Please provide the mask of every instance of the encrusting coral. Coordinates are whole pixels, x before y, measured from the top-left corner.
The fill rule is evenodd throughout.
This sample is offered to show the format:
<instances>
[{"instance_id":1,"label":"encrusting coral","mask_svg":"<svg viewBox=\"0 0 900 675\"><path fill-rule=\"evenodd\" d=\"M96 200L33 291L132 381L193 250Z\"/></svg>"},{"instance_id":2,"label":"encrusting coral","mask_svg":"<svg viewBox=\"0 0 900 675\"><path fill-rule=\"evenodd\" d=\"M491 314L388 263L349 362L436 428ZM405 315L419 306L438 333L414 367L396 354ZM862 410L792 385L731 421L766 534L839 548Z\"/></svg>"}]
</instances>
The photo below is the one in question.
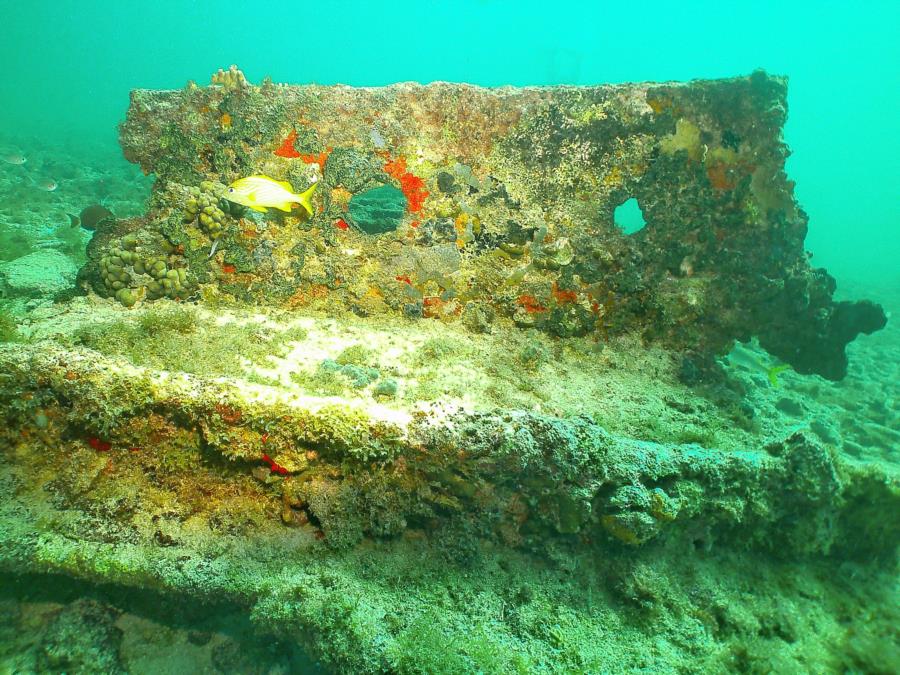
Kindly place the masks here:
<instances>
[{"instance_id":1,"label":"encrusting coral","mask_svg":"<svg viewBox=\"0 0 900 675\"><path fill-rule=\"evenodd\" d=\"M891 610L867 606L894 582L882 573L897 557L899 487L893 468L847 459L826 424L799 425L729 388L717 357L752 335L795 368L783 381L811 371L838 380L848 367L844 347L859 333L883 326L882 309L867 302L834 302L831 277L811 267L802 246L807 222L784 172L784 79L761 74L709 82L491 90L443 83L369 88L251 85L235 66L214 74L211 86L135 93L120 136L126 156L156 178L147 213L135 218L105 218L93 234L78 281L84 296L34 312L19 332L0 319L0 334L22 341L0 347L0 572L67 575L112 587L154 588L186 602L235 603L265 635L304 645L330 669L352 672L824 671L857 668L866 658L844 655L834 636L890 624ZM308 209L245 209L222 199L226 184L261 175L283 186L318 186ZM627 235L615 222L614 209L634 198L646 225ZM874 653L889 642L867 633ZM780 408L805 411L787 398Z\"/></svg>"},{"instance_id":2,"label":"encrusting coral","mask_svg":"<svg viewBox=\"0 0 900 675\"><path fill-rule=\"evenodd\" d=\"M222 233L226 214L220 204L224 186L210 181L202 181L199 187L194 187L189 190L191 196L186 200L184 222L189 223L198 221L203 230L214 240L218 239Z\"/></svg>"},{"instance_id":3,"label":"encrusting coral","mask_svg":"<svg viewBox=\"0 0 900 675\"><path fill-rule=\"evenodd\" d=\"M183 298L188 288L187 271L182 267L170 267L165 257L140 252L137 236L127 235L120 240L120 247L112 247L99 261L99 274L106 289L120 302L127 307L132 307L140 299L145 297L150 300L164 297L175 298Z\"/></svg>"},{"instance_id":4,"label":"encrusting coral","mask_svg":"<svg viewBox=\"0 0 900 675\"><path fill-rule=\"evenodd\" d=\"M590 334L606 337L634 332L684 354L688 370L711 375L715 356L727 353L735 340L753 334L799 372L841 379L847 366L844 348L858 333L876 331L885 323L881 308L864 302L847 311L834 302L831 277L811 268L802 246L807 222L783 170L784 79L757 72L748 77L704 83L565 89L492 91L443 84L350 90L340 88L251 86L235 67L214 75L214 86L169 92L136 91L121 135L126 156L159 177L156 199L142 226L161 230L173 244L183 246L187 269L240 302L307 304L324 287L334 309L451 321L466 314L469 302L522 325L562 337ZM248 218L221 206L221 185L258 173L297 187L319 181L316 211ZM460 252L459 278L468 280L451 301L439 292L412 299L396 279L413 275L393 263L448 243ZM171 208L179 208L226 251L224 265L239 274L222 279L201 254L198 240L169 220ZM647 225L628 235L614 223L615 207L634 198ZM165 190L177 202L185 190L190 194L181 206L161 198ZM458 138L460 128L470 129L469 146Z\"/></svg>"},{"instance_id":5,"label":"encrusting coral","mask_svg":"<svg viewBox=\"0 0 900 675\"><path fill-rule=\"evenodd\" d=\"M241 91L245 90L250 86L242 71L238 69L236 65L232 65L226 70L220 69L211 76L211 84L223 86L226 89L232 91Z\"/></svg>"}]
</instances>

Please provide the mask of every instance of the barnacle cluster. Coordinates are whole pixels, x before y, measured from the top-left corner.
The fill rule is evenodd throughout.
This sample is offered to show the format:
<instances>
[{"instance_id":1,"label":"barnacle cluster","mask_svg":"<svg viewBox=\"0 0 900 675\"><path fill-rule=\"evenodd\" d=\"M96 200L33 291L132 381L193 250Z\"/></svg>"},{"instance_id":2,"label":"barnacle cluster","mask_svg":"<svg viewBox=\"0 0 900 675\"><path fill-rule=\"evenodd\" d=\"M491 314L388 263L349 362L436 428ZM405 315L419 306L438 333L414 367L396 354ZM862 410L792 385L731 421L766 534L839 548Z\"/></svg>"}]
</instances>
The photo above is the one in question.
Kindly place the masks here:
<instances>
[{"instance_id":1,"label":"barnacle cluster","mask_svg":"<svg viewBox=\"0 0 900 675\"><path fill-rule=\"evenodd\" d=\"M533 266L540 269L557 270L570 264L574 258L574 249L568 238L564 237L549 241L548 230L546 224L541 224L535 232L530 247Z\"/></svg>"},{"instance_id":2,"label":"barnacle cluster","mask_svg":"<svg viewBox=\"0 0 900 675\"><path fill-rule=\"evenodd\" d=\"M557 270L570 264L574 258L574 249L568 238L563 237L555 240L548 244L543 244L539 247L535 245L532 250L533 256L532 264L537 268L552 270Z\"/></svg>"},{"instance_id":3,"label":"barnacle cluster","mask_svg":"<svg viewBox=\"0 0 900 675\"><path fill-rule=\"evenodd\" d=\"M398 268L403 269L413 268L407 279L399 278L405 281L404 292L413 302L420 302L427 297L438 297L443 301L448 301L457 296L455 276L460 271L461 259L460 254L456 247L451 244L443 244L427 249L410 253L398 258Z\"/></svg>"},{"instance_id":4,"label":"barnacle cluster","mask_svg":"<svg viewBox=\"0 0 900 675\"><path fill-rule=\"evenodd\" d=\"M115 298L127 307L132 307L141 296L150 299L181 297L187 285L186 271L181 268L171 268L163 257L139 253L136 249L138 242L134 235L127 235L120 240L119 245L111 248L100 260L99 265L101 278L106 288L113 292Z\"/></svg>"},{"instance_id":5,"label":"barnacle cluster","mask_svg":"<svg viewBox=\"0 0 900 675\"><path fill-rule=\"evenodd\" d=\"M222 85L226 90L233 91L242 91L248 88L250 85L243 73L236 65L232 64L227 71L220 68L211 78L211 83L215 85Z\"/></svg>"},{"instance_id":6,"label":"barnacle cluster","mask_svg":"<svg viewBox=\"0 0 900 675\"><path fill-rule=\"evenodd\" d=\"M601 523L605 530L614 537L629 545L639 545L656 536L664 523L674 521L680 509L680 500L671 497L660 488L649 489L641 484L620 487L610 496L609 507L612 512L601 517Z\"/></svg>"},{"instance_id":7,"label":"barnacle cluster","mask_svg":"<svg viewBox=\"0 0 900 675\"><path fill-rule=\"evenodd\" d=\"M189 189L190 195L186 203L185 209L184 222L189 223L197 220L202 228L213 240L220 237L224 228L225 212L220 204L220 196L224 189L222 184L209 181L202 181L199 187L193 187Z\"/></svg>"}]
</instances>

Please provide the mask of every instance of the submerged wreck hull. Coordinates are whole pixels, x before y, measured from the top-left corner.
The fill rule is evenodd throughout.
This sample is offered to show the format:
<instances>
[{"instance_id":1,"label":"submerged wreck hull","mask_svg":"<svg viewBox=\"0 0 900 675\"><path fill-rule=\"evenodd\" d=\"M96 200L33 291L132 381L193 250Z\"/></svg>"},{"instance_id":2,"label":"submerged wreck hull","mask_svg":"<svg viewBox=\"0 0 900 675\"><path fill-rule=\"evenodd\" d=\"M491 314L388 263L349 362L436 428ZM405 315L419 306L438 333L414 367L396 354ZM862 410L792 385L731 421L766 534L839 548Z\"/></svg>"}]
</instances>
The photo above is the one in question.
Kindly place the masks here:
<instances>
[{"instance_id":1,"label":"submerged wreck hull","mask_svg":"<svg viewBox=\"0 0 900 675\"><path fill-rule=\"evenodd\" d=\"M833 302L834 281L824 270L811 268L803 244L808 224L783 168L788 152L781 136L786 114L786 80L758 72L749 77L675 84L490 89L441 83L368 88L261 85L189 87L182 91L135 91L120 136L125 155L158 180L148 218L133 224L145 262L179 252L168 267L186 272L171 290L152 287L148 297L186 295L206 283L241 301L298 307L319 301L364 315L467 317L475 323L495 314L558 336L636 332L681 352L701 371L735 342L757 336L764 347L798 371L840 380L846 373L845 345L857 335L884 327L884 312L869 302ZM316 211L308 220L302 209L260 223L228 201L219 206L225 184L256 172L287 181L299 191L318 180ZM126 259L118 276L97 269L121 240L109 235L95 239L92 265L83 274L98 292L111 295L126 289L136 298L147 297L148 281ZM616 223L616 208L634 198L647 224L630 234ZM222 253L208 260L212 238Z\"/></svg>"},{"instance_id":2,"label":"submerged wreck hull","mask_svg":"<svg viewBox=\"0 0 900 675\"><path fill-rule=\"evenodd\" d=\"M897 542L900 490L895 476L843 463L817 441L799 432L781 442L735 451L633 440L610 433L586 418L567 419L520 411L458 412L438 420L424 412L407 418L369 419L333 405L248 394L233 383L149 371L85 351L44 348L2 349L4 409L18 412L3 434L1 567L7 575L60 574L122 588L147 589L188 600L244 606L259 630L302 647L337 670L417 672L422 663L492 671L624 668L643 662L662 669L725 668L751 646L749 660L822 665L846 662L847 643L814 655L807 652L824 631L838 631L838 608L849 592L869 603L892 587ZM750 627L766 617L794 635L801 654L790 652L782 636L761 640ZM292 468L286 477L240 454L250 444ZM653 652L654 633L694 641ZM860 575L851 592L833 569L848 564ZM744 595L745 584L757 584L758 594ZM866 630L883 631L878 620Z\"/></svg>"},{"instance_id":3,"label":"submerged wreck hull","mask_svg":"<svg viewBox=\"0 0 900 675\"><path fill-rule=\"evenodd\" d=\"M891 658L891 610L877 603L895 584L900 484L889 466L851 461L808 428L759 418L715 359L750 338L796 371L835 380L846 375L846 344L885 325L884 312L871 302L834 302L834 282L802 250L807 223L784 173L785 80L763 74L711 82L490 90L444 83L373 88L250 85L233 69L207 87L135 92L120 135L126 156L157 177L147 215L98 226L79 277L81 292L25 326L28 342L0 345L0 566L9 578L80 579L103 588L142 589L176 603L224 603L250 616L254 628L279 645L301 644L323 668L344 672L743 672L869 668L878 649ZM288 181L298 194L317 181L312 216L300 211L253 213L228 201L227 184L257 173ZM616 224L616 208L634 197L647 223L633 233ZM846 620L847 607L872 605L871 620Z\"/></svg>"}]
</instances>

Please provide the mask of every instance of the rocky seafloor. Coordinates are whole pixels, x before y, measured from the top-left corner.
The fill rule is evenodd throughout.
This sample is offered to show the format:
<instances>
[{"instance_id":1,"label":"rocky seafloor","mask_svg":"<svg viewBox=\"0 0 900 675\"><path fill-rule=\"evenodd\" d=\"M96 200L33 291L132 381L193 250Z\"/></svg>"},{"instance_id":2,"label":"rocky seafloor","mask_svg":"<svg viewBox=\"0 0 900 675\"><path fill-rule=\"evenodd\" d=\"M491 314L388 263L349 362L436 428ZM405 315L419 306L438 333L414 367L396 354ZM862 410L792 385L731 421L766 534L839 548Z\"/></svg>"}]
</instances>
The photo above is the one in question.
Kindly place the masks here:
<instances>
[{"instance_id":1,"label":"rocky seafloor","mask_svg":"<svg viewBox=\"0 0 900 675\"><path fill-rule=\"evenodd\" d=\"M12 672L525 672L798 672L893 673L899 669L897 592L900 330L895 322L848 345L849 373L838 381L798 374L751 341L718 358L721 375L686 383L682 356L633 332L558 337L497 316L488 331L434 317L357 316L324 301L299 308L250 304L228 297L159 299L128 309L116 298L68 294L91 234L67 218L98 202L122 218L144 212L150 182L121 161L19 146L28 163L0 166L0 233L3 282L0 370L0 525L0 670ZM850 288L882 304L889 315L900 309L900 288L889 284ZM60 174L57 190L41 191L23 172Z\"/></svg>"},{"instance_id":2,"label":"rocky seafloor","mask_svg":"<svg viewBox=\"0 0 900 675\"><path fill-rule=\"evenodd\" d=\"M0 659L10 672L311 672L381 670L404 672L523 672L572 670L591 672L892 672L898 656L895 565L896 456L898 336L890 328L851 347L854 372L840 384L787 372L771 384L762 351L742 346L725 361L728 378L723 390L692 391L677 382L664 354L648 355L638 344L583 345L598 361L590 372L575 372L580 361L566 353L528 368L525 379L512 375L508 340L474 345L448 331L383 338L407 356L375 363L399 382L398 398L384 404L387 418L410 397L476 409L515 404L551 414L572 407L616 432L673 448L715 447L724 458L799 435L830 453L843 485L870 492L854 495L869 533L824 531L838 523L803 526L810 513L794 513L772 525L741 514L746 495L720 495L716 509L733 510L735 518L702 513L686 531L663 532L640 546L589 539L599 532L526 545L512 531L495 540L449 526L435 536L428 521L409 522L398 535L387 532L349 547L328 548L318 537L333 537L340 526L310 521L279 495L280 477L258 461L229 466L211 449L192 450L190 442L173 445L166 428L155 428L160 446L131 447L124 437L108 449L93 447L89 434L56 436L65 422L46 400L28 409L43 440L6 434L4 445L13 456L4 468L2 601L5 620ZM209 314L172 306L154 313L152 324L132 312L133 333L111 302L79 300L63 308L44 301L21 315L20 337L67 348L41 366L48 377L87 376L73 357L72 338L117 357L103 368L172 368L187 358L177 343L199 357L186 368L193 376L286 390L309 385L303 362L341 356L380 326L341 326L327 316L288 325L284 342L276 340L280 316L243 322L234 310ZM372 401L374 386L320 377L326 394ZM494 362L498 373L472 390L463 371ZM181 338L159 340L142 332L164 321L180 323ZM795 477L776 478L769 497L798 490ZM725 479L752 486L756 475ZM262 334L268 348L245 347ZM839 522L844 505L829 504ZM530 337L550 354L554 345ZM96 366L97 352L80 352ZM591 379L604 384L586 391Z\"/></svg>"}]
</instances>

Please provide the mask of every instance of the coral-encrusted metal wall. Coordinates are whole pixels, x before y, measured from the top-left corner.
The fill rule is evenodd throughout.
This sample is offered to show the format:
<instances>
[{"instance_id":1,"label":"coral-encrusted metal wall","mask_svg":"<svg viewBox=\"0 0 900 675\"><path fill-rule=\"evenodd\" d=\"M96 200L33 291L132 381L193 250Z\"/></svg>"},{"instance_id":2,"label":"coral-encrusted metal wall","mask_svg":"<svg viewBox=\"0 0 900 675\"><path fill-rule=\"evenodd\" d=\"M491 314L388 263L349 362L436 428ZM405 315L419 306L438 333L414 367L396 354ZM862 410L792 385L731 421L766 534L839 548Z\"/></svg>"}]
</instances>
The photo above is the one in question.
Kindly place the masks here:
<instances>
[{"instance_id":1,"label":"coral-encrusted metal wall","mask_svg":"<svg viewBox=\"0 0 900 675\"><path fill-rule=\"evenodd\" d=\"M163 296L186 298L227 294L243 302L463 322L476 332L514 323L560 336L638 332L685 354L685 377L703 378L715 355L756 334L767 349L802 372L838 379L846 373L845 345L861 331L870 332L884 325L882 308L870 303L834 303L834 282L824 271L811 269L803 245L808 221L783 170L788 150L780 138L786 114L786 80L761 73L727 80L615 86L489 89L446 83L381 87L251 85L234 69L205 88L190 84L182 91L135 91L121 135L125 156L158 178L148 216L97 233L82 280L129 306ZM252 213L220 199L225 184L253 173L289 181L297 193L318 181L312 218L303 211ZM636 197L647 225L628 235L615 222L614 209Z\"/></svg>"}]
</instances>

